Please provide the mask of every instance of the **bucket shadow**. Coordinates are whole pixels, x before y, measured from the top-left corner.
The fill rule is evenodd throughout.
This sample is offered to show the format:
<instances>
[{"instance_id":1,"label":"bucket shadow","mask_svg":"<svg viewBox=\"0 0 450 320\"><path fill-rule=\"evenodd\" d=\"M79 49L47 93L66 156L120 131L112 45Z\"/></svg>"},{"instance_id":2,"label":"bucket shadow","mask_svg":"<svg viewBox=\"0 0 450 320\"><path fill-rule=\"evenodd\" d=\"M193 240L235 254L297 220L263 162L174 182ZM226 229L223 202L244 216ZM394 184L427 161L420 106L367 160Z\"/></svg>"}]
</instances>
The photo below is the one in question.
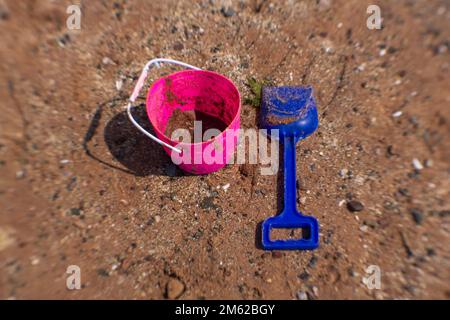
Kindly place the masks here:
<instances>
[{"instance_id":1,"label":"bucket shadow","mask_svg":"<svg viewBox=\"0 0 450 320\"><path fill-rule=\"evenodd\" d=\"M105 142L114 158L135 175L138 176L158 175L173 176L180 176L185 175L177 166L173 164L170 158L161 146L140 132L130 121L125 111L113 117L107 124L104 130L104 136ZM144 129L153 134L155 134L146 114L144 105L132 109L134 118Z\"/></svg>"},{"instance_id":2,"label":"bucket shadow","mask_svg":"<svg viewBox=\"0 0 450 320\"><path fill-rule=\"evenodd\" d=\"M165 152L161 146L140 132L133 125L128 118L126 110L114 116L106 125L103 132L104 140L111 154L123 167L119 166L106 160L102 157L96 156L88 145L98 130L103 111L104 105L100 105L95 112L84 138L83 147L86 155L100 163L112 169L121 171L125 173L137 176L169 176L173 177L185 175L182 170L172 163L171 159ZM144 104L132 109L134 117L145 129L153 134L152 128L147 117Z\"/></svg>"}]
</instances>

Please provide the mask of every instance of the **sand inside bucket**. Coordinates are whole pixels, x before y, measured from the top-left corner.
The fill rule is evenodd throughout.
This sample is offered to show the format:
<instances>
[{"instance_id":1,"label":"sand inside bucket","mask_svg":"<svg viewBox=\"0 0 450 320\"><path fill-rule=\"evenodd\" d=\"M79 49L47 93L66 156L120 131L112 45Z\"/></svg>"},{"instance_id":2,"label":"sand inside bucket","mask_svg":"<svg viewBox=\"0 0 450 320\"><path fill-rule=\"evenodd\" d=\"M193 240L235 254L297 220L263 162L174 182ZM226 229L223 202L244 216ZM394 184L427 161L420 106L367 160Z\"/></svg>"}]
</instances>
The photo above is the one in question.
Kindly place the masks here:
<instances>
[{"instance_id":1,"label":"sand inside bucket","mask_svg":"<svg viewBox=\"0 0 450 320\"><path fill-rule=\"evenodd\" d=\"M225 130L227 126L221 119L207 114L203 112L195 110L183 111L176 108L169 119L165 132L166 137L171 137L173 132L178 129L184 129L188 130L191 136L191 142L196 143L204 141L203 138L205 132L210 129L216 129L221 132ZM194 134L194 121L201 121L202 128L201 133L201 137L196 137ZM179 139L175 141L179 141L183 139Z\"/></svg>"}]
</instances>

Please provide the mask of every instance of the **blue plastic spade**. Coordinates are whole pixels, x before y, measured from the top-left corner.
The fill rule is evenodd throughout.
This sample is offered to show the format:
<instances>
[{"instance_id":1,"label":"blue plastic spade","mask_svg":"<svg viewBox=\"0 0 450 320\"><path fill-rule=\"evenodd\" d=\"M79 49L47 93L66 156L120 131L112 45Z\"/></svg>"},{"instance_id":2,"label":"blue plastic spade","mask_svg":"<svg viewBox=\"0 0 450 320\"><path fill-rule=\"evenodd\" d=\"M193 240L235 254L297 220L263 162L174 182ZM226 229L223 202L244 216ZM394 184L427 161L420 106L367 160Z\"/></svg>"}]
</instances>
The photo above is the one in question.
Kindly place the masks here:
<instances>
[{"instance_id":1,"label":"blue plastic spade","mask_svg":"<svg viewBox=\"0 0 450 320\"><path fill-rule=\"evenodd\" d=\"M267 250L311 250L318 247L319 229L317 220L313 217L304 215L297 210L296 201L296 143L313 133L318 128L318 114L311 87L298 87L285 86L281 87L263 87L261 109L261 127L267 129L271 138L279 138L284 145L284 208L279 215L266 219L262 225L262 247ZM270 233L273 228L290 229L295 229L299 228L303 231L301 239L271 240Z\"/></svg>"}]
</instances>

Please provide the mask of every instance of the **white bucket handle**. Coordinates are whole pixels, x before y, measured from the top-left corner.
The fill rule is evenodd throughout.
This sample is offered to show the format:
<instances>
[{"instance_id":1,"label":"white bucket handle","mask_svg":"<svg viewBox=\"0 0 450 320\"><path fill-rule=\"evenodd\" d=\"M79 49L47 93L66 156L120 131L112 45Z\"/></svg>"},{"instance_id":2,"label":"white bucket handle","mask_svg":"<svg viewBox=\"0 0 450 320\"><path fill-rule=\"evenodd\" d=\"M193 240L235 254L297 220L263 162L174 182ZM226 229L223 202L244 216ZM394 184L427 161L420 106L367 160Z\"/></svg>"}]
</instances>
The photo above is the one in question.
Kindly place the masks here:
<instances>
[{"instance_id":1,"label":"white bucket handle","mask_svg":"<svg viewBox=\"0 0 450 320\"><path fill-rule=\"evenodd\" d=\"M148 137L160 144L178 153L183 151L159 139L147 131L141 126L137 122L133 117L131 113L131 109L132 105L138 97L139 93L143 86L148 75L150 68L155 64L158 68L160 63L167 63L182 66L189 69L198 70L202 70L199 68L176 60L161 58L156 58L151 60L145 65L139 78L129 99L127 106L127 113L130 120L136 128Z\"/></svg>"}]
</instances>

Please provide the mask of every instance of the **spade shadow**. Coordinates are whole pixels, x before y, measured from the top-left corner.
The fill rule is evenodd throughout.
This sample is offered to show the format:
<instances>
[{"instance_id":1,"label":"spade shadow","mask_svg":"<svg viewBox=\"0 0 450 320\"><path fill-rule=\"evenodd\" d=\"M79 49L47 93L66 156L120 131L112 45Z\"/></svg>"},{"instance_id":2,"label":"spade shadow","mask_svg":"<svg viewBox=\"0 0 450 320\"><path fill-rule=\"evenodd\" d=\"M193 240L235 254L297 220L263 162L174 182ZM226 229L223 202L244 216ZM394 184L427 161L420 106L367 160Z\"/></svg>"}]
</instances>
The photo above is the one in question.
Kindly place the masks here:
<instances>
[{"instance_id":1,"label":"spade shadow","mask_svg":"<svg viewBox=\"0 0 450 320\"><path fill-rule=\"evenodd\" d=\"M285 190L284 185L284 154L283 150L284 146L281 142L279 145L280 149L279 156L279 163L276 182L276 190L277 194L276 201L276 205L277 211L272 213L268 212L268 216L265 217L267 220L269 217L276 216L280 214L284 208L284 194ZM262 225L264 221L260 221L257 225L255 229L255 246L257 249L264 250L262 243Z\"/></svg>"}]
</instances>

